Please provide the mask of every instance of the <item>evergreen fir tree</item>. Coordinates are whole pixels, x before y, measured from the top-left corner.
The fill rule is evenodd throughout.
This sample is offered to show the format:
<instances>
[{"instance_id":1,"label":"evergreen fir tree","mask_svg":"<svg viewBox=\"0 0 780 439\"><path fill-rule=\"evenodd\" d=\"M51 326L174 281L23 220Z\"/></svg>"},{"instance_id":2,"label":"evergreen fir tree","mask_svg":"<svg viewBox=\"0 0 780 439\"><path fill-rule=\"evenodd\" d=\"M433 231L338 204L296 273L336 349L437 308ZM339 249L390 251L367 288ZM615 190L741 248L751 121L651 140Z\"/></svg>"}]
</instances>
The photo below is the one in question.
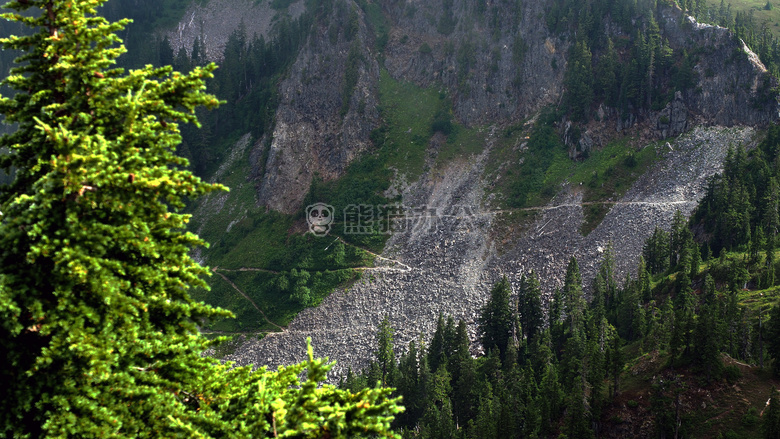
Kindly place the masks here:
<instances>
[{"instance_id":1,"label":"evergreen fir tree","mask_svg":"<svg viewBox=\"0 0 780 439\"><path fill-rule=\"evenodd\" d=\"M569 380L568 385L569 396L567 404L567 413L565 426L565 430L569 437L586 439L594 436L590 423L591 419L590 412L590 407L588 402L586 385L583 378L575 375Z\"/></svg>"},{"instance_id":2,"label":"evergreen fir tree","mask_svg":"<svg viewBox=\"0 0 780 439\"><path fill-rule=\"evenodd\" d=\"M453 419L452 405L449 396L451 392L451 380L445 364L441 364L437 370L431 375L429 385L428 399L425 405L426 409L421 421L421 437L430 438L439 438L443 439L453 437L455 430L455 425Z\"/></svg>"},{"instance_id":3,"label":"evergreen fir tree","mask_svg":"<svg viewBox=\"0 0 780 439\"><path fill-rule=\"evenodd\" d=\"M617 54L612 39L608 37L607 42L607 47L598 64L596 77L597 79L598 93L604 100L605 105L611 107L615 107L617 103L619 87L618 81L619 65Z\"/></svg>"},{"instance_id":4,"label":"evergreen fir tree","mask_svg":"<svg viewBox=\"0 0 780 439\"><path fill-rule=\"evenodd\" d=\"M766 238L765 255L765 263L766 271L763 284L763 288L770 288L775 285L775 236L770 235Z\"/></svg>"},{"instance_id":5,"label":"evergreen fir tree","mask_svg":"<svg viewBox=\"0 0 780 439\"><path fill-rule=\"evenodd\" d=\"M677 359L678 355L682 353L687 354L690 347L695 301L690 283L687 270L678 274L677 291L674 301L674 324L671 336L670 345L671 357L670 361L673 366Z\"/></svg>"},{"instance_id":6,"label":"evergreen fir tree","mask_svg":"<svg viewBox=\"0 0 780 439\"><path fill-rule=\"evenodd\" d=\"M738 293L734 290L730 290L727 294L727 301L723 318L724 334L726 338L724 349L730 356L736 356L737 340L741 315L738 303ZM708 285L705 278L705 290L711 288L714 290L714 281L712 287Z\"/></svg>"},{"instance_id":7,"label":"evergreen fir tree","mask_svg":"<svg viewBox=\"0 0 780 439\"><path fill-rule=\"evenodd\" d=\"M647 264L648 271L652 274L657 274L663 272L668 268L670 259L669 254L669 234L656 226L656 228L650 237L644 244L642 254Z\"/></svg>"},{"instance_id":8,"label":"evergreen fir tree","mask_svg":"<svg viewBox=\"0 0 780 439\"><path fill-rule=\"evenodd\" d=\"M538 398L539 409L541 418L541 428L543 433L550 433L553 427L554 422L558 420L560 416L564 397L564 392L558 380L557 367L553 364L547 364L544 370L540 384L540 398Z\"/></svg>"},{"instance_id":9,"label":"evergreen fir tree","mask_svg":"<svg viewBox=\"0 0 780 439\"><path fill-rule=\"evenodd\" d=\"M445 325L443 315L440 313L438 317L435 331L430 343L428 354L428 362L431 368L434 370L438 369L439 365L446 361L445 344Z\"/></svg>"},{"instance_id":10,"label":"evergreen fir tree","mask_svg":"<svg viewBox=\"0 0 780 439\"><path fill-rule=\"evenodd\" d=\"M689 240L689 254L691 255L690 262L690 273L689 275L691 279L695 279L699 274L700 266L702 261L701 254L699 247L694 240Z\"/></svg>"},{"instance_id":11,"label":"evergreen fir tree","mask_svg":"<svg viewBox=\"0 0 780 439\"><path fill-rule=\"evenodd\" d=\"M650 274L647 268L646 262L643 255L640 255L637 270L637 274L638 292L640 297L643 302L648 302L652 299L651 282Z\"/></svg>"},{"instance_id":12,"label":"evergreen fir tree","mask_svg":"<svg viewBox=\"0 0 780 439\"><path fill-rule=\"evenodd\" d=\"M515 437L519 436L524 437L538 437L541 426L541 417L539 399L547 396L540 395L534 372L530 367L526 367L521 370L518 367L510 376L518 383L517 390L512 392L517 396L515 405L518 409L514 418L514 422L518 433Z\"/></svg>"},{"instance_id":13,"label":"evergreen fir tree","mask_svg":"<svg viewBox=\"0 0 780 439\"><path fill-rule=\"evenodd\" d=\"M215 107L219 101L202 90L215 65L183 74L166 67L124 71L111 68L124 49L116 35L128 22L109 23L96 12L102 0L28 0L8 2L3 18L30 26L35 33L1 39L2 47L26 52L4 84L17 91L14 97L0 99L0 113L18 129L0 140L9 153L0 156L0 169L15 168L14 181L0 188L0 348L5 354L0 377L6 385L0 403L0 437L211 436L262 437L270 434L349 437L358 434L388 434L389 424L399 409L386 388L352 393L316 383L324 379L329 366L314 358L309 346L309 361L272 372L233 367L200 354L212 344L198 333L198 324L230 314L194 301L186 290L193 286L206 287L201 277L209 273L188 256L190 248L203 242L184 230L189 217L180 213L184 199L222 188L202 182L186 170L187 162L173 154L180 139L178 123L196 123L195 107Z\"/></svg>"},{"instance_id":14,"label":"evergreen fir tree","mask_svg":"<svg viewBox=\"0 0 780 439\"><path fill-rule=\"evenodd\" d=\"M390 324L387 314L383 319L379 326L377 334L377 344L376 359L381 375L381 385L384 386L387 384L388 380L393 374L396 363L393 348L393 337L394 331Z\"/></svg>"},{"instance_id":15,"label":"evergreen fir tree","mask_svg":"<svg viewBox=\"0 0 780 439\"><path fill-rule=\"evenodd\" d=\"M720 357L720 334L718 320L718 305L715 290L715 286L713 278L708 274L705 280L704 294L703 301L696 323L694 342L694 358L697 365L705 372L708 384L714 378L719 377L722 367L722 361Z\"/></svg>"},{"instance_id":16,"label":"evergreen fir tree","mask_svg":"<svg viewBox=\"0 0 780 439\"><path fill-rule=\"evenodd\" d=\"M456 336L456 329L453 317L450 314L447 318L446 323L444 327L444 335L443 339L444 343L443 348L445 359L451 357L455 348Z\"/></svg>"},{"instance_id":17,"label":"evergreen fir tree","mask_svg":"<svg viewBox=\"0 0 780 439\"><path fill-rule=\"evenodd\" d=\"M565 301L563 289L556 288L549 306L549 324L552 350L557 354L563 349L565 338L566 322L563 320L565 307Z\"/></svg>"},{"instance_id":18,"label":"evergreen fir tree","mask_svg":"<svg viewBox=\"0 0 780 439\"><path fill-rule=\"evenodd\" d=\"M673 307L671 298L669 298L663 303L659 318L660 321L658 326L659 332L659 349L663 350L670 349L672 342L672 335L676 324L675 317L676 315Z\"/></svg>"},{"instance_id":19,"label":"evergreen fir tree","mask_svg":"<svg viewBox=\"0 0 780 439\"><path fill-rule=\"evenodd\" d=\"M578 121L587 121L589 117L589 108L593 100L592 55L586 41L580 39L572 48L572 54L569 60L569 64L564 81L566 89L565 100L573 120Z\"/></svg>"},{"instance_id":20,"label":"evergreen fir tree","mask_svg":"<svg viewBox=\"0 0 780 439\"><path fill-rule=\"evenodd\" d=\"M508 279L504 276L491 290L489 300L482 309L478 321L482 345L486 351L495 347L499 350L501 357L505 352L513 329L514 323L513 314L509 303L511 290Z\"/></svg>"},{"instance_id":21,"label":"evergreen fir tree","mask_svg":"<svg viewBox=\"0 0 780 439\"><path fill-rule=\"evenodd\" d=\"M619 392L620 380L620 376L625 365L625 359L621 347L621 339L618 337L614 337L608 348L606 355L606 362L608 371L608 375L612 378L612 391L611 393L613 398L617 396Z\"/></svg>"},{"instance_id":22,"label":"evergreen fir tree","mask_svg":"<svg viewBox=\"0 0 780 439\"><path fill-rule=\"evenodd\" d=\"M450 359L450 368L452 375L452 380L454 384L452 400L454 413L457 425L462 426L466 425L467 421L473 417L474 398L472 392L476 378L476 370L475 363L469 352L469 341L465 322L460 319L456 332L456 339L455 346L452 357Z\"/></svg>"},{"instance_id":23,"label":"evergreen fir tree","mask_svg":"<svg viewBox=\"0 0 780 439\"><path fill-rule=\"evenodd\" d=\"M581 329L584 324L584 314L585 302L582 289L582 283L578 265L576 259L572 256L567 267L565 278L563 294L564 296L564 308L566 316L567 328L571 334L577 330Z\"/></svg>"},{"instance_id":24,"label":"evergreen fir tree","mask_svg":"<svg viewBox=\"0 0 780 439\"><path fill-rule=\"evenodd\" d=\"M471 360L470 349L470 342L465 321L459 320L458 325L455 331L451 353L449 357L448 370L450 370L452 374L453 382L456 382L459 377L460 370L465 362Z\"/></svg>"},{"instance_id":25,"label":"evergreen fir tree","mask_svg":"<svg viewBox=\"0 0 780 439\"><path fill-rule=\"evenodd\" d=\"M467 437L477 439L499 438L498 433L498 418L500 409L498 400L493 393L492 387L488 384L486 388L478 393L479 397L477 412L473 423L471 423L467 433Z\"/></svg>"},{"instance_id":26,"label":"evergreen fir tree","mask_svg":"<svg viewBox=\"0 0 780 439\"><path fill-rule=\"evenodd\" d=\"M762 226L757 226L749 249L750 263L751 267L758 266L760 262L760 254L762 250L766 248L766 240Z\"/></svg>"},{"instance_id":27,"label":"evergreen fir tree","mask_svg":"<svg viewBox=\"0 0 780 439\"><path fill-rule=\"evenodd\" d=\"M541 377L545 369L547 364L554 362L556 359L552 350L550 330L545 330L545 331L537 335L529 342L527 352L527 362L534 371L537 381L541 381Z\"/></svg>"},{"instance_id":28,"label":"evergreen fir tree","mask_svg":"<svg viewBox=\"0 0 780 439\"><path fill-rule=\"evenodd\" d=\"M532 270L527 277L525 277L519 292L519 298L518 299L520 320L522 330L526 338L530 340L542 329L544 322L544 312L542 306L541 287L537 275Z\"/></svg>"},{"instance_id":29,"label":"evergreen fir tree","mask_svg":"<svg viewBox=\"0 0 780 439\"><path fill-rule=\"evenodd\" d=\"M689 244L692 238L691 233L687 226L687 222L684 215L677 209L673 218L670 236L669 257L670 258L669 263L670 268L676 268L685 250L687 250L690 244ZM685 270L690 269L686 265Z\"/></svg>"},{"instance_id":30,"label":"evergreen fir tree","mask_svg":"<svg viewBox=\"0 0 780 439\"><path fill-rule=\"evenodd\" d=\"M768 237L773 239L777 236L780 226L780 188L775 177L770 177L768 186L762 203L763 209L762 225L767 233Z\"/></svg>"},{"instance_id":31,"label":"evergreen fir tree","mask_svg":"<svg viewBox=\"0 0 780 439\"><path fill-rule=\"evenodd\" d=\"M412 427L416 424L423 412L423 401L421 400L420 383L420 376L417 347L414 340L411 340L406 351L401 357L398 365L399 379L396 384L399 394L403 396L404 400L405 411L397 418L399 426L408 427Z\"/></svg>"},{"instance_id":32,"label":"evergreen fir tree","mask_svg":"<svg viewBox=\"0 0 780 439\"><path fill-rule=\"evenodd\" d=\"M628 340L634 340L642 336L643 318L640 317L641 306L640 299L637 289L639 282L632 282L629 276L624 285L624 290L622 299L619 306L617 324L618 330L621 335Z\"/></svg>"}]
</instances>

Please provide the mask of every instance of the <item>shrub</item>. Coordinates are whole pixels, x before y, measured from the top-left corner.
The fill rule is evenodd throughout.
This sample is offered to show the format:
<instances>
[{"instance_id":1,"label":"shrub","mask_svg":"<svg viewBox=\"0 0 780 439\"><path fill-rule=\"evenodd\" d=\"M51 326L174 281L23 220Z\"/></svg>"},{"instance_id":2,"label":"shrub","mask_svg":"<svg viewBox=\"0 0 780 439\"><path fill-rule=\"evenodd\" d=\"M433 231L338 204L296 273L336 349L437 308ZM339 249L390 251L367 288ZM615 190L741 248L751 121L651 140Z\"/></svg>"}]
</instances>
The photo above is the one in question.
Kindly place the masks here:
<instances>
[{"instance_id":1,"label":"shrub","mask_svg":"<svg viewBox=\"0 0 780 439\"><path fill-rule=\"evenodd\" d=\"M739 380L742 376L742 373L738 366L734 365L730 365L724 368L724 376L728 382L732 384Z\"/></svg>"},{"instance_id":2,"label":"shrub","mask_svg":"<svg viewBox=\"0 0 780 439\"><path fill-rule=\"evenodd\" d=\"M741 420L742 425L747 428L753 428L757 425L759 421L759 417L757 415L757 411L754 407L750 407L747 411L743 416Z\"/></svg>"}]
</instances>

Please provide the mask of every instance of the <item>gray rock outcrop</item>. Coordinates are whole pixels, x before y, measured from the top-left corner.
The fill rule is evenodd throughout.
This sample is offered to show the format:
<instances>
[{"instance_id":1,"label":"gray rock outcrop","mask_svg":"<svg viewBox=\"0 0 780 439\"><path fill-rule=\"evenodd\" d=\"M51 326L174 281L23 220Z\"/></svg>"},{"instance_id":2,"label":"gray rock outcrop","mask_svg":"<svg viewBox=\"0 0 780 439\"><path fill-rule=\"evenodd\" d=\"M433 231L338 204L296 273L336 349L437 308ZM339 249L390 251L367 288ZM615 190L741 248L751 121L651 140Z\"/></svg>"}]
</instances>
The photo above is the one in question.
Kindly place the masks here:
<instances>
[{"instance_id":1,"label":"gray rock outcrop","mask_svg":"<svg viewBox=\"0 0 780 439\"><path fill-rule=\"evenodd\" d=\"M687 109L696 115L699 123L727 126L746 125L761 125L777 120L779 115L776 95L770 90L777 86L777 81L771 77L757 55L752 51L728 29L696 22L692 17L686 16L678 7L666 7L658 21L664 36L673 47L686 49L690 52L698 50L698 60L694 69L698 78L697 86L686 91L682 97Z\"/></svg>"},{"instance_id":2,"label":"gray rock outcrop","mask_svg":"<svg viewBox=\"0 0 780 439\"><path fill-rule=\"evenodd\" d=\"M439 87L452 98L454 114L459 122L469 126L512 123L527 118L545 106L559 102L563 92L563 77L566 67L567 43L551 35L543 21L544 2L523 2L520 9L497 2L489 5L483 15L476 15L468 1L454 1L448 11L442 1L381 3L388 23L388 41L382 54L385 68L394 79L411 81L422 87ZM280 84L282 94L265 174L259 181L259 203L288 214L299 209L312 177L316 174L327 180L340 176L348 164L370 145L369 132L380 124L378 89L379 66L374 53L374 29L361 9L352 2L337 3L327 21L342 27L337 33L321 24L301 52L287 79ZM676 51L696 51L696 86L681 92L659 113L644 111L625 113L601 110L600 116L613 119L618 132L630 128L658 138L674 137L697 125L763 125L778 119L778 103L772 90L776 82L753 53L727 29L697 23L676 7L661 6L658 20L663 36ZM343 104L341 95L349 51L357 48L361 55L358 85L348 105ZM603 133L593 133L585 126L570 151L575 158L609 140ZM344 38L344 15L350 10L357 11L359 34L351 43Z\"/></svg>"},{"instance_id":3,"label":"gray rock outcrop","mask_svg":"<svg viewBox=\"0 0 780 439\"><path fill-rule=\"evenodd\" d=\"M482 14L475 13L473 2L453 0L451 11L447 11L442 0L398 2L388 9L393 26L386 52L385 66L393 77L411 81L423 87L444 86L453 98L455 115L459 121L469 126L510 122L523 119L543 107L557 102L561 94L568 44L550 34L544 21L538 18L544 15L544 2L524 2L504 1L490 2ZM447 34L447 21L455 23ZM419 49L425 45L433 50L429 52Z\"/></svg>"},{"instance_id":4,"label":"gray rock outcrop","mask_svg":"<svg viewBox=\"0 0 780 439\"><path fill-rule=\"evenodd\" d=\"M315 32L303 47L288 76L280 85L280 100L264 174L258 183L258 203L284 213L293 213L299 209L315 174L328 181L342 175L347 165L370 146L369 135L379 124L378 99L379 66L370 48L373 37L359 8L351 9L359 14L359 27L355 36L347 36L348 23L343 11L335 8L324 22L336 29L331 31L327 25L315 24ZM346 70L353 68L357 78L353 89L345 97ZM337 35L334 41L328 36L329 32Z\"/></svg>"},{"instance_id":5,"label":"gray rock outcrop","mask_svg":"<svg viewBox=\"0 0 780 439\"><path fill-rule=\"evenodd\" d=\"M669 137L676 136L686 131L688 124L688 110L683 101L682 94L679 91L675 93L674 99L660 112L657 119L656 128L660 133L662 139Z\"/></svg>"}]
</instances>

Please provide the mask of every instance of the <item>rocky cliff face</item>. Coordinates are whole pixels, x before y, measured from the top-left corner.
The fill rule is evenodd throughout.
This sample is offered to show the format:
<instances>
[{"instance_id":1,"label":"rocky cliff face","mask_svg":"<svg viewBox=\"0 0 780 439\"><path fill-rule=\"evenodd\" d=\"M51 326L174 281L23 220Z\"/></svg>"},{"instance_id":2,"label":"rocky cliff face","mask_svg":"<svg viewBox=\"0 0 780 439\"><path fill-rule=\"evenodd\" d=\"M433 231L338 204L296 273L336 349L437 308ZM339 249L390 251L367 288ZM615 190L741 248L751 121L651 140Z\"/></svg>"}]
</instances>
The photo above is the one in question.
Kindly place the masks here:
<instances>
[{"instance_id":1,"label":"rocky cliff face","mask_svg":"<svg viewBox=\"0 0 780 439\"><path fill-rule=\"evenodd\" d=\"M388 41L383 54L385 67L394 78L413 82L423 87L441 86L452 96L457 120L467 125L502 124L524 119L543 106L557 102L562 92L566 45L549 35L539 16L543 15L542 5L537 2L517 2L513 1L497 2L480 15L465 1L457 2L448 8L440 2L384 2L383 7L390 28ZM325 19L318 21L312 36L300 54L289 75L280 86L282 96L265 174L259 184L259 202L275 210L290 213L299 209L312 177L316 174L327 180L340 176L346 165L369 146L369 133L380 124L377 108L379 66L374 48L374 29L361 9L355 3L338 0ZM350 65L350 53L359 53L357 84L347 103L343 92ZM349 38L349 14L353 14L358 24L357 34Z\"/></svg>"},{"instance_id":2,"label":"rocky cliff face","mask_svg":"<svg viewBox=\"0 0 780 439\"><path fill-rule=\"evenodd\" d=\"M451 96L456 120L468 126L504 125L523 120L547 105L561 101L568 43L549 33L543 19L545 3L504 0L490 3L482 11L466 0L442 0L429 2L380 2L389 28L387 43L381 55L384 66L392 77L426 87L439 87ZM280 85L282 95L266 173L259 184L259 202L273 209L289 213L298 210L313 174L328 179L339 177L348 163L370 146L369 133L378 126L378 66L374 30L364 12L355 3L336 1L327 18L320 21L288 76ZM695 52L698 86L678 95L662 112L638 112L625 116L609 108L599 114L602 126L608 129L599 134L584 129L579 151L601 146L618 132L631 127L647 138L676 136L696 125L762 125L778 118L778 104L771 89L777 85L754 54L726 28L699 24L675 7L664 7L658 21L663 35L674 49ZM349 97L342 96L350 52L359 53L357 86ZM346 39L349 14L354 14L359 28L356 35Z\"/></svg>"},{"instance_id":3,"label":"rocky cliff face","mask_svg":"<svg viewBox=\"0 0 780 439\"><path fill-rule=\"evenodd\" d=\"M663 33L673 46L684 48L690 52L698 53L698 62L695 67L698 78L698 86L686 92L682 100L699 124L714 124L726 126L767 124L778 119L778 107L776 96L770 90L777 86L777 81L770 77L757 55L727 29L721 27L697 23L693 18L686 16L677 8L668 7L658 20Z\"/></svg>"},{"instance_id":4,"label":"rocky cliff face","mask_svg":"<svg viewBox=\"0 0 780 439\"><path fill-rule=\"evenodd\" d=\"M264 174L260 180L258 197L260 203L280 212L293 213L301 207L301 203L315 174L326 180L334 179L342 174L346 166L358 155L369 147L369 133L379 125L378 98L379 65L372 50L373 36L360 9L353 5L338 2L336 7L316 22L312 35L301 51L288 76L280 85L280 101Z\"/></svg>"},{"instance_id":5,"label":"rocky cliff face","mask_svg":"<svg viewBox=\"0 0 780 439\"><path fill-rule=\"evenodd\" d=\"M394 77L410 80L422 86L444 86L452 94L457 119L469 126L511 122L523 119L545 105L556 103L561 95L567 45L549 33L544 22L544 2L526 2L511 0L492 1L481 10L476 9L475 2L442 0L426 2L418 1L396 3L386 8L393 26L386 53L385 66Z\"/></svg>"}]
</instances>

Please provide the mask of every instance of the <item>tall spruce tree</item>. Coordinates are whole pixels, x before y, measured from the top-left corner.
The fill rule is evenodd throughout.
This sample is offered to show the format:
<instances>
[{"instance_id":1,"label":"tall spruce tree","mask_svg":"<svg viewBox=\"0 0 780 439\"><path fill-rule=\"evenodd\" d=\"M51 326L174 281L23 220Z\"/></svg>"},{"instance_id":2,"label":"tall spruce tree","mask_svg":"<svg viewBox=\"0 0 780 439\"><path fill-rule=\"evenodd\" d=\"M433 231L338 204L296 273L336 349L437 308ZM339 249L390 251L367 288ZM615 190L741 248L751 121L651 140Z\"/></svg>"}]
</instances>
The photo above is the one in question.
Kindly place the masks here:
<instances>
[{"instance_id":1,"label":"tall spruce tree","mask_svg":"<svg viewBox=\"0 0 780 439\"><path fill-rule=\"evenodd\" d=\"M393 347L393 339L394 331L389 321L389 317L386 315L380 324L377 333L377 344L376 357L381 375L381 382L382 386L386 385L390 377L392 376L395 369L396 363Z\"/></svg>"},{"instance_id":2,"label":"tall spruce tree","mask_svg":"<svg viewBox=\"0 0 780 439\"><path fill-rule=\"evenodd\" d=\"M513 315L510 305L511 288L507 278L503 277L490 291L490 297L487 303L481 310L478 320L481 337L482 347L487 351L494 348L498 348L502 359L506 351L507 345L512 334L514 322Z\"/></svg>"},{"instance_id":3,"label":"tall spruce tree","mask_svg":"<svg viewBox=\"0 0 780 439\"><path fill-rule=\"evenodd\" d=\"M715 283L712 277L708 274L706 275L702 302L694 331L694 362L705 372L708 384L714 378L718 378L723 366L720 356L721 336L721 331L719 331L718 304L715 288Z\"/></svg>"},{"instance_id":4,"label":"tall spruce tree","mask_svg":"<svg viewBox=\"0 0 780 439\"><path fill-rule=\"evenodd\" d=\"M581 328L584 323L584 317L585 301L583 293L581 276L576 258L572 256L568 264L565 279L563 292L564 306L566 317L567 328L570 335Z\"/></svg>"},{"instance_id":5,"label":"tall spruce tree","mask_svg":"<svg viewBox=\"0 0 780 439\"><path fill-rule=\"evenodd\" d=\"M445 324L443 315L440 313L438 317L435 331L429 346L428 355L428 363L432 370L438 369L439 365L447 360L445 345Z\"/></svg>"},{"instance_id":6,"label":"tall spruce tree","mask_svg":"<svg viewBox=\"0 0 780 439\"><path fill-rule=\"evenodd\" d=\"M646 262L648 271L653 274L657 274L666 270L669 265L669 254L670 242L669 234L662 229L656 227L652 235L644 244L642 253L643 257Z\"/></svg>"},{"instance_id":7,"label":"tall spruce tree","mask_svg":"<svg viewBox=\"0 0 780 439\"><path fill-rule=\"evenodd\" d=\"M5 397L0 398L0 437L137 437L218 436L239 437L285 435L351 437L358 434L388 434L392 414L400 411L385 389L361 391L356 395L327 386L317 387L330 367L309 355L309 361L271 373L226 365L200 354L211 344L197 332L197 325L209 319L230 314L191 300L187 288L204 285L206 270L188 256L189 248L202 242L184 229L189 216L178 213L184 199L221 188L201 181L185 169L187 162L173 154L180 139L178 123L196 123L194 108L217 106L216 98L204 92L204 83L216 66L212 65L184 74L150 66L127 73L111 67L124 49L116 35L128 22L109 23L96 13L103 0L26 0L7 3L3 19L24 23L34 30L30 36L13 36L0 40L4 48L25 52L4 84L17 91L13 98L0 98L0 114L18 126L15 132L0 139L8 154L0 156L0 169L15 168L14 181L0 187L0 349L6 354L0 368ZM298 376L308 367L308 377L302 384Z\"/></svg>"},{"instance_id":8,"label":"tall spruce tree","mask_svg":"<svg viewBox=\"0 0 780 439\"><path fill-rule=\"evenodd\" d=\"M543 329L544 321L544 312L542 302L542 296L540 283L538 278L534 271L531 271L528 276L524 276L519 293L518 304L520 318L521 328L528 340L532 339L537 333Z\"/></svg>"},{"instance_id":9,"label":"tall spruce tree","mask_svg":"<svg viewBox=\"0 0 780 439\"><path fill-rule=\"evenodd\" d=\"M593 89L592 54L585 40L581 40L572 46L568 69L567 69L564 81L566 89L565 100L573 120L587 122L589 115L588 111L593 99Z\"/></svg>"}]
</instances>

